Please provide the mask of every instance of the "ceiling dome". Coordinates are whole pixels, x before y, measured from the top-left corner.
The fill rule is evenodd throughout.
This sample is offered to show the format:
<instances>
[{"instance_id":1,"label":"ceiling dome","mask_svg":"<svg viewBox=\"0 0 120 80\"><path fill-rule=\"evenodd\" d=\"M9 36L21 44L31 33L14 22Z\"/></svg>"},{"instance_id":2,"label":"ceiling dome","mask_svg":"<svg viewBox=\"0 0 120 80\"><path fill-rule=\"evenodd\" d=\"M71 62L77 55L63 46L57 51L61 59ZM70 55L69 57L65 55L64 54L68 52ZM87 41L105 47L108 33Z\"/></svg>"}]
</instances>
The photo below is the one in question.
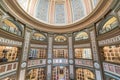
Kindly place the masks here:
<instances>
[{"instance_id":1,"label":"ceiling dome","mask_svg":"<svg viewBox=\"0 0 120 80\"><path fill-rule=\"evenodd\" d=\"M81 20L90 14L96 6L98 4L99 0L17 0L17 1L24 10L30 15L41 22L48 24L57 25L64 25L71 24L77 22Z\"/></svg>"}]
</instances>

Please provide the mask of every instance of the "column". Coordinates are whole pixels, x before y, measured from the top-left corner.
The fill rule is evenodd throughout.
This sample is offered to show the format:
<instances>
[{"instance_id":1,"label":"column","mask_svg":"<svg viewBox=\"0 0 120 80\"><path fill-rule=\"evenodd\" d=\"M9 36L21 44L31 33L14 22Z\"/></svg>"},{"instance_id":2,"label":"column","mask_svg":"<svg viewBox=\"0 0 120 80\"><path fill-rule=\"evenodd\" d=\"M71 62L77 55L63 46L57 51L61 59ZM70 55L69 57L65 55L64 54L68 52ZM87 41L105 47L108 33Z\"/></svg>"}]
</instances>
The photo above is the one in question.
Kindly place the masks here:
<instances>
[{"instance_id":1,"label":"column","mask_svg":"<svg viewBox=\"0 0 120 80\"><path fill-rule=\"evenodd\" d=\"M93 59L95 71L96 79L94 80L104 80L103 77L104 74L102 72L102 66L101 68L102 64L100 62L100 56L98 51L98 47L96 37L96 31L94 26L93 26L90 31L91 45L92 49Z\"/></svg>"},{"instance_id":2,"label":"column","mask_svg":"<svg viewBox=\"0 0 120 80\"><path fill-rule=\"evenodd\" d=\"M70 79L74 80L74 60L73 62L74 58L73 55L74 57L73 52L73 40L72 33L69 33L68 36L68 45L69 57L69 71L70 75L69 73Z\"/></svg>"},{"instance_id":3,"label":"column","mask_svg":"<svg viewBox=\"0 0 120 80\"><path fill-rule=\"evenodd\" d=\"M32 30L28 28L25 28L25 32L24 37L23 47L20 59L19 60L18 69L17 76L18 74L17 79L18 80L25 80L26 74L27 64L28 60L28 56L30 44L30 42Z\"/></svg>"},{"instance_id":4,"label":"column","mask_svg":"<svg viewBox=\"0 0 120 80\"><path fill-rule=\"evenodd\" d=\"M47 80L51 80L51 76L52 72L51 69L52 71L52 57L53 47L52 49L53 45L53 36L54 35L50 34L48 36L48 53L47 66Z\"/></svg>"}]
</instances>

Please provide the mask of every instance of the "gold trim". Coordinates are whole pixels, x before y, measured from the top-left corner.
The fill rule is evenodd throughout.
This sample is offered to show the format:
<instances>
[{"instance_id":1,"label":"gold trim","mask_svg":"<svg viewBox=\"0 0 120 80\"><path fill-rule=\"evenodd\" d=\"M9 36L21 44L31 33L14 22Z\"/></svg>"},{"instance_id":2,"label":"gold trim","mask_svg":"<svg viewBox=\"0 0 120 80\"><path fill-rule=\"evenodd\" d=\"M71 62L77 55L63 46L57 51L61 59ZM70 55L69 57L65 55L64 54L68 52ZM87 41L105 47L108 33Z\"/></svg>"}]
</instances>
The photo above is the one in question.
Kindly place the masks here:
<instances>
[{"instance_id":1,"label":"gold trim","mask_svg":"<svg viewBox=\"0 0 120 80\"><path fill-rule=\"evenodd\" d=\"M71 32L85 28L88 26L89 26L97 21L105 15L111 8L110 6L112 5L114 0L102 0L100 1L98 6L96 7L92 13L82 20L74 23L70 24L63 26L65 25L61 26L63 25L57 26L53 25L45 24L35 19L25 12L19 5L16 0L3 0L4 4L6 5L9 12L11 14L16 18L22 22L26 24L30 25L39 30L50 32L61 33Z\"/></svg>"}]
</instances>

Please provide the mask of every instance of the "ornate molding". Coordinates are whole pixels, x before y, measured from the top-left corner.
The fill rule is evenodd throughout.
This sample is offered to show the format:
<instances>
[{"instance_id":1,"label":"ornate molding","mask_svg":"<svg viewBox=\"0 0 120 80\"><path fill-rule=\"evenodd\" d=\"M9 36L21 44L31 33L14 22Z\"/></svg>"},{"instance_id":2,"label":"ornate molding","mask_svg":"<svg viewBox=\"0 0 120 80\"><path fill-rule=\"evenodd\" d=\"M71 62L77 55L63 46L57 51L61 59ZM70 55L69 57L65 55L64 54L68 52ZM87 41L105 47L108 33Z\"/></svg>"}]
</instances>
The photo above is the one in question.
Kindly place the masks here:
<instances>
[{"instance_id":1,"label":"ornate molding","mask_svg":"<svg viewBox=\"0 0 120 80\"><path fill-rule=\"evenodd\" d=\"M88 44L84 44L74 45L74 48L78 48L85 47L90 47L90 43L86 43Z\"/></svg>"},{"instance_id":2,"label":"ornate molding","mask_svg":"<svg viewBox=\"0 0 120 80\"><path fill-rule=\"evenodd\" d=\"M53 59L53 64L68 64L68 59Z\"/></svg>"},{"instance_id":3,"label":"ornate molding","mask_svg":"<svg viewBox=\"0 0 120 80\"><path fill-rule=\"evenodd\" d=\"M111 44L116 43L120 43L120 35L107 39L103 39L105 40L98 41L99 46L102 46Z\"/></svg>"},{"instance_id":4,"label":"ornate molding","mask_svg":"<svg viewBox=\"0 0 120 80\"><path fill-rule=\"evenodd\" d=\"M54 45L53 47L54 49L58 48L56 49L63 48L61 49L65 48L68 48L68 46L66 45Z\"/></svg>"},{"instance_id":5,"label":"ornate molding","mask_svg":"<svg viewBox=\"0 0 120 80\"><path fill-rule=\"evenodd\" d=\"M42 48L47 48L47 45L43 45L35 44L31 44L30 47Z\"/></svg>"},{"instance_id":6,"label":"ornate molding","mask_svg":"<svg viewBox=\"0 0 120 80\"><path fill-rule=\"evenodd\" d=\"M40 22L29 15L24 11L23 10L18 4L16 0L9 0L11 1L7 0L3 0L4 5L8 7L7 8L10 14L11 14L16 18L22 22L24 22L24 23L32 26L37 29L49 32L63 33L67 32L71 32L82 29L91 24L94 23L104 16L111 8L110 6L113 4L113 1L116 2L113 0L107 0L107 1L105 0L101 0L99 4L96 8L92 13L82 20L74 23L73 24L69 24L63 27L59 26L45 24L41 22Z\"/></svg>"},{"instance_id":7,"label":"ornate molding","mask_svg":"<svg viewBox=\"0 0 120 80\"><path fill-rule=\"evenodd\" d=\"M46 59L40 59L36 60L29 60L28 63L28 67L30 67L42 65L46 65Z\"/></svg>"},{"instance_id":8,"label":"ornate molding","mask_svg":"<svg viewBox=\"0 0 120 80\"><path fill-rule=\"evenodd\" d=\"M93 67L93 61L91 60L87 60L75 59L75 65L87 66L88 67Z\"/></svg>"},{"instance_id":9,"label":"ornate molding","mask_svg":"<svg viewBox=\"0 0 120 80\"><path fill-rule=\"evenodd\" d=\"M120 76L120 66L118 65L113 64L104 62L103 65L104 71L115 75Z\"/></svg>"},{"instance_id":10,"label":"ornate molding","mask_svg":"<svg viewBox=\"0 0 120 80\"><path fill-rule=\"evenodd\" d=\"M0 38L0 44L3 45L4 45L17 46L21 47L22 46L22 42L17 41L5 38L1 37Z\"/></svg>"}]
</instances>

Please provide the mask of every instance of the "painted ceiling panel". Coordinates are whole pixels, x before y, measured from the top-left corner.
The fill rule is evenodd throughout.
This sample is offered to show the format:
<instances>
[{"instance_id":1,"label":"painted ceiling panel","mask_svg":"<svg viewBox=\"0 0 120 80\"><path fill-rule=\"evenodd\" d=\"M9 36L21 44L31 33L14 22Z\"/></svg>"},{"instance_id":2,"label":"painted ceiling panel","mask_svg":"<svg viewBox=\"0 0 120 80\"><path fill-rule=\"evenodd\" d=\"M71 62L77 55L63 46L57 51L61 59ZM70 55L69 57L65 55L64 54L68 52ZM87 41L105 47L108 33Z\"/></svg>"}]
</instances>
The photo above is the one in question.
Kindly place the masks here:
<instances>
[{"instance_id":1,"label":"painted ceiling panel","mask_svg":"<svg viewBox=\"0 0 120 80\"><path fill-rule=\"evenodd\" d=\"M87 0L68 0L70 1L66 0L17 0L20 5L28 14L41 22L46 23L44 24L60 25L65 25L77 22L81 20L90 14L97 5L100 0L90 0L89 4ZM34 2L34 4L30 4L30 2ZM52 4L52 5L49 4L53 3ZM54 4L56 5L53 5ZM70 18L72 19L69 19Z\"/></svg>"},{"instance_id":2,"label":"painted ceiling panel","mask_svg":"<svg viewBox=\"0 0 120 80\"><path fill-rule=\"evenodd\" d=\"M85 15L84 2L83 4L82 0L71 0L71 4L73 17L73 21L75 21L80 19L84 17Z\"/></svg>"},{"instance_id":3,"label":"painted ceiling panel","mask_svg":"<svg viewBox=\"0 0 120 80\"><path fill-rule=\"evenodd\" d=\"M48 22L48 12L49 8L48 10L49 6L49 0L39 0L39 1L36 8L35 17L39 19L40 20L44 20L42 21Z\"/></svg>"},{"instance_id":4,"label":"painted ceiling panel","mask_svg":"<svg viewBox=\"0 0 120 80\"><path fill-rule=\"evenodd\" d=\"M61 23L65 23L65 15L64 4L56 4L55 9L55 23L60 24Z\"/></svg>"}]
</instances>

